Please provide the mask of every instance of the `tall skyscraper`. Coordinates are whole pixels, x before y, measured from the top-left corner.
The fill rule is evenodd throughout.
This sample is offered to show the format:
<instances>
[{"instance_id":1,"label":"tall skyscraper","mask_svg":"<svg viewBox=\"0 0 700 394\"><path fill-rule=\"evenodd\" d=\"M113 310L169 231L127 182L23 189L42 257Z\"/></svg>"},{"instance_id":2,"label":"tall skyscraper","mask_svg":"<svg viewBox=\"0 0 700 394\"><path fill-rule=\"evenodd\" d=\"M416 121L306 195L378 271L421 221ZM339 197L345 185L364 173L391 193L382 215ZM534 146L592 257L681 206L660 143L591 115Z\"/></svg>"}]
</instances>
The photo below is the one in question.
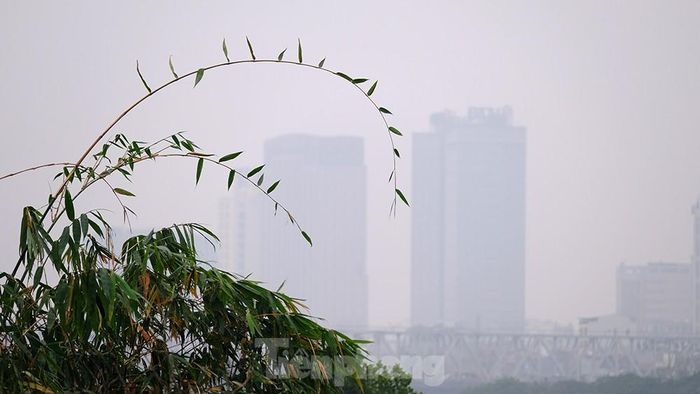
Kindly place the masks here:
<instances>
[{"instance_id":1,"label":"tall skyscraper","mask_svg":"<svg viewBox=\"0 0 700 394\"><path fill-rule=\"evenodd\" d=\"M414 134L413 144L412 237L412 324L419 326L447 325L476 330L496 330L519 331L524 325L525 239L525 180L526 130L512 125L512 109L505 107L500 109L484 108L470 108L466 118L447 112L435 114L431 117L432 132Z\"/></svg>"},{"instance_id":2,"label":"tall skyscraper","mask_svg":"<svg viewBox=\"0 0 700 394\"><path fill-rule=\"evenodd\" d=\"M267 185L280 178L280 185L273 193L274 197L288 208L313 240L313 248L309 246L284 212L280 211L274 216L274 205L260 193L242 182L236 182L232 201L222 206L224 246L224 259L232 263L233 271L242 274L251 274L251 278L264 281L268 287L275 288L284 283L283 291L292 296L304 299L311 315L323 318L333 327L346 328L366 328L368 318L368 291L366 269L366 171L364 163L363 139L354 137L325 137L295 134L275 138L266 142L264 147L265 177Z\"/></svg>"}]
</instances>

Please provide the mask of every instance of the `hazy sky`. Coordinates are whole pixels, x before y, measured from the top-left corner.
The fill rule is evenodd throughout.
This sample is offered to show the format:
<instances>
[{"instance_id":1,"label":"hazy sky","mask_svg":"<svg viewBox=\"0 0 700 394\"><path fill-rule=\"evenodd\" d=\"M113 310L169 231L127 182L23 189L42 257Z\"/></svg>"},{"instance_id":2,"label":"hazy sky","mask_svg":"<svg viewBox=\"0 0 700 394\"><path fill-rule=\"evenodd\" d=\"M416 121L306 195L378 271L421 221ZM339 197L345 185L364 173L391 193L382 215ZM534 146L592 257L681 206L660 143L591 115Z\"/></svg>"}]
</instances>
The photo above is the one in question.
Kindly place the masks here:
<instances>
[{"instance_id":1,"label":"hazy sky","mask_svg":"<svg viewBox=\"0 0 700 394\"><path fill-rule=\"evenodd\" d=\"M690 261L692 232L690 208L700 192L700 27L700 1L672 1L621 1L245 2L67 2L3 1L0 5L0 125L2 174L39 163L76 160L92 138L129 104L145 92L134 69L137 58L151 87L169 79L168 55L179 73L222 60L221 39L226 36L232 59L248 57L244 36L249 35L259 58L274 58L285 46L293 56L298 37L303 41L305 59L327 59L326 66L356 76L380 79L375 98L395 113L391 121L408 135L401 142L400 183L410 196L410 132L426 131L430 114L447 108L463 114L469 106L513 106L516 123L527 127L527 316L569 322L580 316L610 313L614 310L614 270L619 262ZM221 154L244 149L240 165L255 165L262 155L262 140L289 132L363 135L369 171L369 225L370 321L376 325L396 325L408 322L410 210L402 209L396 219L387 218L392 189L386 185L391 154L381 120L359 93L340 80L311 70L275 65L252 65L209 73L195 90L188 80L146 103L115 128L141 140L152 140L183 129L204 148ZM171 162L145 166L131 188L139 197L131 206L140 213L138 227L165 225L182 220L198 220L217 227L217 203L225 193L225 174L209 170L194 193L194 163ZM0 183L0 254L3 269L11 269L16 253L21 206L45 202L54 170ZM106 193L89 194L79 207L117 208Z\"/></svg>"}]
</instances>

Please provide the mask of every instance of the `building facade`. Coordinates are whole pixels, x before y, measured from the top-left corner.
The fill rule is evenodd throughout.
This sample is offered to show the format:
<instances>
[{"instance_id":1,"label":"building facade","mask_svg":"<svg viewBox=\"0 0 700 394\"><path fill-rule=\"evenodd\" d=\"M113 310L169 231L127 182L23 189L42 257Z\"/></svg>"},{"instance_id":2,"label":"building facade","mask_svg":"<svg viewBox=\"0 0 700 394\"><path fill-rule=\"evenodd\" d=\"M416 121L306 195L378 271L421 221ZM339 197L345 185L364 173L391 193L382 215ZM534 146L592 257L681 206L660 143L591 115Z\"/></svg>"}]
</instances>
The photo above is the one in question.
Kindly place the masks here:
<instances>
[{"instance_id":1,"label":"building facade","mask_svg":"<svg viewBox=\"0 0 700 394\"><path fill-rule=\"evenodd\" d=\"M431 118L432 132L414 134L413 145L411 321L415 326L457 326L475 330L521 331L524 325L525 285L525 185L526 129L512 124L512 109L504 108L470 108L467 116L458 116L448 112L434 114Z\"/></svg>"},{"instance_id":2,"label":"building facade","mask_svg":"<svg viewBox=\"0 0 700 394\"><path fill-rule=\"evenodd\" d=\"M296 134L271 139L264 144L265 186L279 179L280 183L272 195L291 211L294 217L313 240L313 247L309 246L295 226L280 208L275 215L274 204L249 184L234 181L233 199L223 204L222 215L225 222L224 257L235 272L264 282L267 287L276 288L283 284L283 291L291 296L303 299L311 315L322 318L333 327L348 329L365 329L368 321L368 291L366 265L366 172L362 139L353 137L324 137Z\"/></svg>"},{"instance_id":3,"label":"building facade","mask_svg":"<svg viewBox=\"0 0 700 394\"><path fill-rule=\"evenodd\" d=\"M694 313L693 268L692 264L655 262L637 266L622 264L618 266L616 277L617 289L616 314L631 319L636 326L638 335L668 336L681 335L688 335L692 334Z\"/></svg>"}]
</instances>

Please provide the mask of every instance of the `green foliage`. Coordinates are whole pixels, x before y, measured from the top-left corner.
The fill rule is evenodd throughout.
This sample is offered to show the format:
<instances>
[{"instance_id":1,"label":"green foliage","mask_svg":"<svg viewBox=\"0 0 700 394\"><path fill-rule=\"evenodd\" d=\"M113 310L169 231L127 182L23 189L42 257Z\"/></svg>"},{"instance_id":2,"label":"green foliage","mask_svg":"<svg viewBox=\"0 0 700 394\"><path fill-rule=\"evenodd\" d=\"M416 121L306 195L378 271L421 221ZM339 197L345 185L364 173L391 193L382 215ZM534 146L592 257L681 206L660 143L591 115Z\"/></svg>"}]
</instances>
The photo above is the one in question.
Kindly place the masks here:
<instances>
[{"instance_id":1,"label":"green foliage","mask_svg":"<svg viewBox=\"0 0 700 394\"><path fill-rule=\"evenodd\" d=\"M305 308L299 299L262 287L256 282L217 269L198 259L195 239L202 238L213 244L219 240L208 228L195 223L178 224L133 236L120 245L114 245L112 226L98 210L78 211L75 202L86 189L102 184L111 191L127 222L135 213L126 204L126 197L135 198L133 193L115 183L129 183L138 164L147 160L183 159L195 161L195 183L199 182L206 168L221 168L227 176L226 187L230 189L235 175L265 195L274 205L274 211L283 210L311 247L312 239L287 209L271 195L281 181L265 185L264 163L244 175L230 164L242 151L218 156L204 151L182 131L151 143L132 140L122 133L102 142L118 122L135 107L173 83L194 76L194 87L202 80L205 72L220 67L253 62L271 62L308 67L335 74L323 67L325 59L316 66L303 63L301 44L298 40L298 62L283 61L284 50L275 60L256 59L250 39L245 37L252 60L230 61L225 39L221 45L227 62L205 67L177 76L170 56L167 64L174 79L152 90L137 65L137 74L148 93L127 109L96 137L77 162L42 165L0 177L6 179L24 172L59 165L61 169L54 178L60 183L41 210L30 206L23 209L18 260L12 273L0 273L0 392L246 392L267 393L290 392L343 392L337 381L365 384L366 392L410 392L410 377L393 369L389 378L382 377L389 372L384 366L363 367L364 352L362 342L322 326L305 314ZM396 148L390 131L391 148L395 154L391 177L394 183L393 210L398 197L407 204L405 196L396 188ZM382 109L369 98L377 83L366 93L356 86L367 79L346 78L370 100L388 128ZM285 339L284 351L277 352L264 341L270 338ZM334 360L353 360L339 369ZM378 379L368 379L366 372L377 373Z\"/></svg>"},{"instance_id":2,"label":"green foliage","mask_svg":"<svg viewBox=\"0 0 700 394\"><path fill-rule=\"evenodd\" d=\"M225 37L222 42L222 50L225 56L227 62L231 62L230 61L228 53L228 49L227 47Z\"/></svg>"},{"instance_id":3,"label":"green foliage","mask_svg":"<svg viewBox=\"0 0 700 394\"><path fill-rule=\"evenodd\" d=\"M369 90L367 91L367 95L370 96L371 96L376 88L378 81L375 81L371 86Z\"/></svg>"},{"instance_id":4,"label":"green foliage","mask_svg":"<svg viewBox=\"0 0 700 394\"><path fill-rule=\"evenodd\" d=\"M301 231L301 233L304 238L309 244L311 246L313 245L312 241L310 237L305 231Z\"/></svg>"},{"instance_id":5,"label":"green foliage","mask_svg":"<svg viewBox=\"0 0 700 394\"><path fill-rule=\"evenodd\" d=\"M199 69L198 71L197 69L194 85L193 87L196 87L197 85L202 79L204 75L204 69Z\"/></svg>"},{"instance_id":6,"label":"green foliage","mask_svg":"<svg viewBox=\"0 0 700 394\"><path fill-rule=\"evenodd\" d=\"M391 369L380 362L375 364L368 364L363 367L363 377L361 380L361 385L356 385L348 384L344 390L344 394L359 394L364 392L364 394L414 394L418 393L411 387L411 375L404 371L396 364Z\"/></svg>"},{"instance_id":7,"label":"green foliage","mask_svg":"<svg viewBox=\"0 0 700 394\"><path fill-rule=\"evenodd\" d=\"M409 206L408 200L406 198L403 193L403 192L398 189L395 190L396 193L402 201L403 202L408 206Z\"/></svg>"},{"instance_id":8,"label":"green foliage","mask_svg":"<svg viewBox=\"0 0 700 394\"><path fill-rule=\"evenodd\" d=\"M298 61L301 65L303 62L303 57L302 46L299 38L298 41L298 49L297 53L298 57Z\"/></svg>"},{"instance_id":9,"label":"green foliage","mask_svg":"<svg viewBox=\"0 0 700 394\"><path fill-rule=\"evenodd\" d=\"M247 44L252 60L255 61L256 59L252 45L247 36L246 39Z\"/></svg>"},{"instance_id":10,"label":"green foliage","mask_svg":"<svg viewBox=\"0 0 700 394\"><path fill-rule=\"evenodd\" d=\"M321 356L332 357L363 355L359 344L337 332L324 328L303 314L298 301L284 294L265 289L253 281L240 278L204 264L196 259L195 234L211 237L211 232L196 224L183 224L128 238L117 255L111 253L94 230L78 225L77 239L69 231L55 244L64 246L50 251L60 255L61 264L54 266L61 276L53 286L36 279L31 287L4 273L0 276L5 282L0 289L0 310L3 344L9 344L0 355L0 381L4 392L19 392L29 388L29 382L56 392L81 389L93 391L168 392L245 388L254 392L302 392L319 390L333 392L334 388L329 379L268 379L266 363L267 349L256 344L255 338L290 338L287 356L278 356L291 363L292 358Z\"/></svg>"},{"instance_id":11,"label":"green foliage","mask_svg":"<svg viewBox=\"0 0 700 394\"><path fill-rule=\"evenodd\" d=\"M393 127L389 127L389 131L399 136L401 136L403 135L397 128Z\"/></svg>"},{"instance_id":12,"label":"green foliage","mask_svg":"<svg viewBox=\"0 0 700 394\"><path fill-rule=\"evenodd\" d=\"M174 78L177 79L178 77L177 73L175 71L172 61L172 56L170 56L169 59L169 68Z\"/></svg>"},{"instance_id":13,"label":"green foliage","mask_svg":"<svg viewBox=\"0 0 700 394\"><path fill-rule=\"evenodd\" d=\"M138 62L137 60L136 66L137 74L139 75L140 79L144 86L147 90L149 94L152 93L152 90L148 85L140 71Z\"/></svg>"}]
</instances>

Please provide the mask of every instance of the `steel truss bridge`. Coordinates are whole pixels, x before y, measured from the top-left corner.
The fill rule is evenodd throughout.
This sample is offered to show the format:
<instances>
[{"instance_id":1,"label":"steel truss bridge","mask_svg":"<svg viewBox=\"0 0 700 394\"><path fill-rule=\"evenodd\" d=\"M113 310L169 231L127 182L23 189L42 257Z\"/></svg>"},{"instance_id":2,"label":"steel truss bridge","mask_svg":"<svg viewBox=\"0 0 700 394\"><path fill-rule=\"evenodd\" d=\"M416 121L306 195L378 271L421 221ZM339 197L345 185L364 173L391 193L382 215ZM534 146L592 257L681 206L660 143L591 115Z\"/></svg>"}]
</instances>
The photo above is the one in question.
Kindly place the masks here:
<instances>
[{"instance_id":1,"label":"steel truss bridge","mask_svg":"<svg viewBox=\"0 0 700 394\"><path fill-rule=\"evenodd\" d=\"M395 362L400 361L406 370L418 367L418 371L430 367L426 363L442 362L446 379L473 382L486 382L504 378L513 378L524 381L545 381L568 380L591 381L601 377L632 373L637 375L666 378L686 376L700 371L700 337L655 337L534 334L472 333L449 330L421 330L399 332L379 331L359 333L355 337L373 341L367 347L373 359Z\"/></svg>"}]
</instances>

